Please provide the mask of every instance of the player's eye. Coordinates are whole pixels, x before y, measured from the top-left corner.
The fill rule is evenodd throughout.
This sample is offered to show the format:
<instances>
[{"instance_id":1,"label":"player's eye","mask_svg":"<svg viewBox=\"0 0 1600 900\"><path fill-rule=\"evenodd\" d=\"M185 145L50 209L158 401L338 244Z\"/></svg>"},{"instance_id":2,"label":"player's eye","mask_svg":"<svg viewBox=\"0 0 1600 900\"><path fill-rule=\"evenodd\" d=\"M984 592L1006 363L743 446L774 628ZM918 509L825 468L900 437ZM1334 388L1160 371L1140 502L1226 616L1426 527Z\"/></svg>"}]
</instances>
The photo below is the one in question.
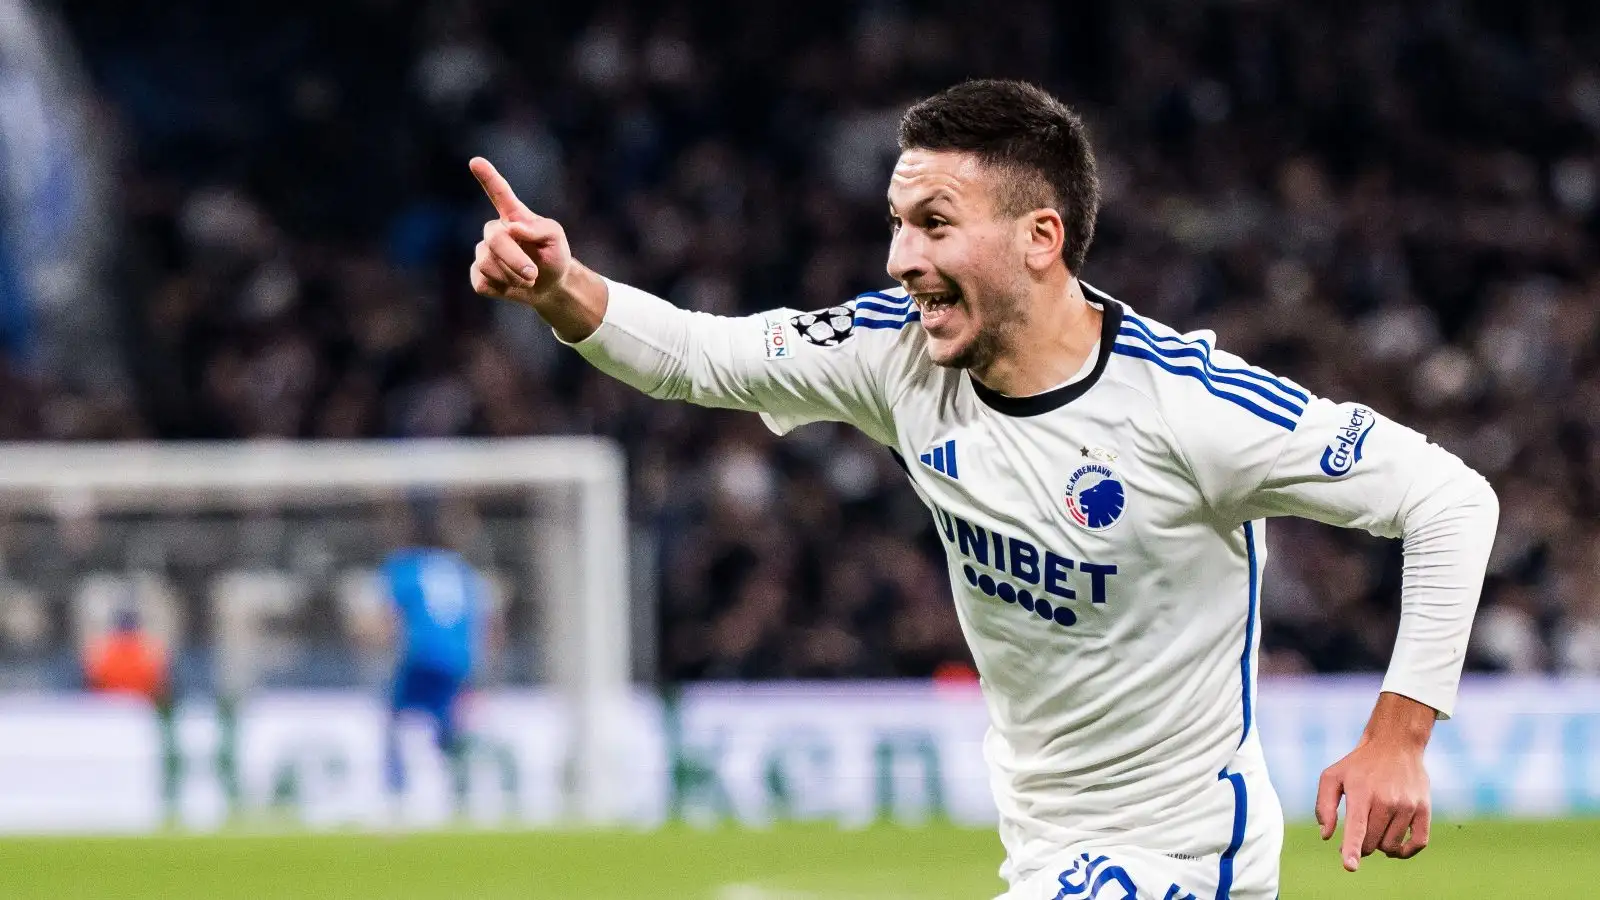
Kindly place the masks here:
<instances>
[{"instance_id":1,"label":"player's eye","mask_svg":"<svg viewBox=\"0 0 1600 900\"><path fill-rule=\"evenodd\" d=\"M891 214L886 216L886 221L890 229L891 233L897 232L902 221L896 216Z\"/></svg>"},{"instance_id":2,"label":"player's eye","mask_svg":"<svg viewBox=\"0 0 1600 900\"><path fill-rule=\"evenodd\" d=\"M929 230L935 230L942 227L948 226L950 223L942 217L937 216L933 216L928 218L926 226Z\"/></svg>"}]
</instances>

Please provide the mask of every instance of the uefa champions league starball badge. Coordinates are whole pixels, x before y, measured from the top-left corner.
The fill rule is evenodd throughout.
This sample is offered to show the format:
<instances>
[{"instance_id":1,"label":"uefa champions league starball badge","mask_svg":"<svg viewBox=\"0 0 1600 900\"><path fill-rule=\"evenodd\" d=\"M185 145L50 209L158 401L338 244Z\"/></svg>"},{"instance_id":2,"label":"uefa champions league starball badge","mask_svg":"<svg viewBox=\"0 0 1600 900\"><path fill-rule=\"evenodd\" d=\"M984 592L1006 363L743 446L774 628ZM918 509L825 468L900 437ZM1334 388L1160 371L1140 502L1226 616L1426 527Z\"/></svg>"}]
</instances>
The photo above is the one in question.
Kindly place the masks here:
<instances>
[{"instance_id":1,"label":"uefa champions league starball badge","mask_svg":"<svg viewBox=\"0 0 1600 900\"><path fill-rule=\"evenodd\" d=\"M1079 527L1092 532L1104 531L1112 527L1122 518L1127 503L1127 493L1124 484L1108 463L1116 458L1115 454L1095 447L1097 454L1085 449L1085 455L1097 460L1080 466L1071 475L1064 493L1064 501L1069 516Z\"/></svg>"},{"instance_id":2,"label":"uefa champions league starball badge","mask_svg":"<svg viewBox=\"0 0 1600 900\"><path fill-rule=\"evenodd\" d=\"M804 313L791 318L791 324L806 342L821 347L830 347L837 346L849 337L853 331L854 311L848 306L836 306L827 309Z\"/></svg>"}]
</instances>

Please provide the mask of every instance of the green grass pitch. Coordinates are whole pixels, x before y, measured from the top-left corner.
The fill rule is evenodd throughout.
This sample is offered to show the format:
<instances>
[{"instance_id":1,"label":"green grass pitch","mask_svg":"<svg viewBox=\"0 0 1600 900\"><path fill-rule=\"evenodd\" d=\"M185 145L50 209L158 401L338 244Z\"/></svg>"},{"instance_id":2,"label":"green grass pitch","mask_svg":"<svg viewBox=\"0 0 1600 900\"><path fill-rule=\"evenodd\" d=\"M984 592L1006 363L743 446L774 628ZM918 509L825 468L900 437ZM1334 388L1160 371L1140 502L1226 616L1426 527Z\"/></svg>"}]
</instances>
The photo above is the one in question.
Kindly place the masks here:
<instances>
[{"instance_id":1,"label":"green grass pitch","mask_svg":"<svg viewBox=\"0 0 1600 900\"><path fill-rule=\"evenodd\" d=\"M947 898L992 898L1001 886L994 874L1000 851L993 832L940 827L843 831L818 826L784 826L769 830L695 830L675 828L649 833L601 832L443 833L385 836L342 834L0 839L0 896L9 900L268 898L498 900L901 900ZM1433 846L1409 863L1371 856L1354 876L1341 871L1335 848L1321 843L1308 826L1291 827L1284 856L1282 897L1290 898L1463 898L1600 897L1600 819L1550 822L1472 822L1435 824Z\"/></svg>"}]
</instances>

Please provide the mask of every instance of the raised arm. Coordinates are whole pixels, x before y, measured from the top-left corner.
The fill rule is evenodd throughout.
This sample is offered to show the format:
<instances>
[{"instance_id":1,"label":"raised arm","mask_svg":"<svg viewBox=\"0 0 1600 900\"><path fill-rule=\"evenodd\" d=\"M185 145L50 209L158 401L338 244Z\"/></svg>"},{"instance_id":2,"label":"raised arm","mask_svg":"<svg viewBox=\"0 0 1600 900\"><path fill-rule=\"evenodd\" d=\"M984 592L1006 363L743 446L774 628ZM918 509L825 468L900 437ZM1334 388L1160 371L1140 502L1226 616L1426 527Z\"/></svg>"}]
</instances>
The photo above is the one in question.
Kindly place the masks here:
<instances>
[{"instance_id":1,"label":"raised arm","mask_svg":"<svg viewBox=\"0 0 1600 900\"><path fill-rule=\"evenodd\" d=\"M639 289L604 278L575 260L561 225L527 209L488 160L472 159L471 166L499 216L486 224L470 274L473 289L483 296L512 300L532 308L569 344L599 369L653 397L758 412L780 434L804 422L828 420L853 424L881 443L893 444L894 430L889 409L897 365L903 366L909 355L889 352L899 346L898 331L910 321L911 301L884 295L860 311L854 302L811 314L780 308L756 316L724 317L682 310ZM870 317L869 327L858 329L861 317Z\"/></svg>"}]
</instances>

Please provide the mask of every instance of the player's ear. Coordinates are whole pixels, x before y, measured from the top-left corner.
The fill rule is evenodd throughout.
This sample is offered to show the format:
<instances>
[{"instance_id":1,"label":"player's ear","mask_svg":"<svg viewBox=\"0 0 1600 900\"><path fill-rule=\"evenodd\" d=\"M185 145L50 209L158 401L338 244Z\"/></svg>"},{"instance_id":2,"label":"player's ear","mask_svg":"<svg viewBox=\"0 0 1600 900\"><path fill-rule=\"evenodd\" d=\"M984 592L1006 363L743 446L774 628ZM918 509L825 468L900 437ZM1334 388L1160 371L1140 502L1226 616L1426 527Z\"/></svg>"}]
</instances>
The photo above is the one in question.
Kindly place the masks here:
<instances>
[{"instance_id":1,"label":"player's ear","mask_svg":"<svg viewBox=\"0 0 1600 900\"><path fill-rule=\"evenodd\" d=\"M1065 227L1060 215L1055 209L1041 208L1025 213L1019 220L1019 228L1024 248L1024 254L1028 267L1036 271L1043 271L1061 259L1065 235Z\"/></svg>"}]
</instances>

